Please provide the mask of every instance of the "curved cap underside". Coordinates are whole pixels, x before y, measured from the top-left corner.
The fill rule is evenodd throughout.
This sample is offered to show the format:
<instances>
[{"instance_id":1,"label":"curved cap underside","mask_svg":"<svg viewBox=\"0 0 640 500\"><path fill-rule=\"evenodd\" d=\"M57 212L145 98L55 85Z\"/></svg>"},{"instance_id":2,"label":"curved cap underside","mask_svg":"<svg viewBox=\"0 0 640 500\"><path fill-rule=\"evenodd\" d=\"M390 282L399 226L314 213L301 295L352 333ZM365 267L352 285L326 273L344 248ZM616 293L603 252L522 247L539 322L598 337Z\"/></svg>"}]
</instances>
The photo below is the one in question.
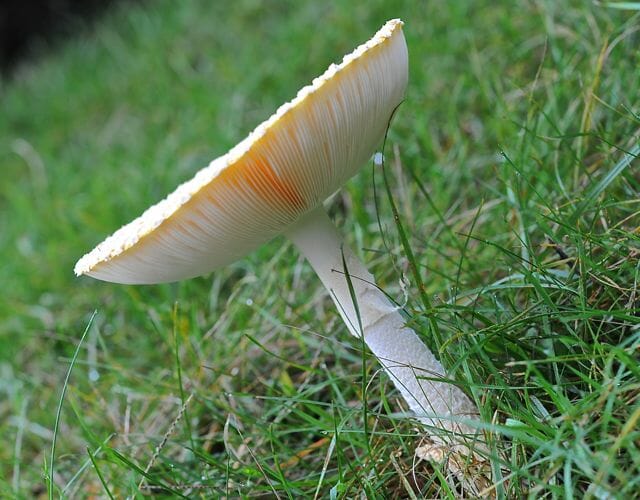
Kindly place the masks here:
<instances>
[{"instance_id":1,"label":"curved cap underside","mask_svg":"<svg viewBox=\"0 0 640 500\"><path fill-rule=\"evenodd\" d=\"M176 281L204 274L234 261L277 235L343 185L372 155L382 140L391 114L403 98L408 78L408 59L401 21L393 20L386 23L373 38L345 57L340 65L331 65L324 74L299 91L295 99L285 104L228 153L216 159L163 200L123 227L78 261L74 272L107 281L131 284L147 284Z\"/></svg>"}]
</instances>

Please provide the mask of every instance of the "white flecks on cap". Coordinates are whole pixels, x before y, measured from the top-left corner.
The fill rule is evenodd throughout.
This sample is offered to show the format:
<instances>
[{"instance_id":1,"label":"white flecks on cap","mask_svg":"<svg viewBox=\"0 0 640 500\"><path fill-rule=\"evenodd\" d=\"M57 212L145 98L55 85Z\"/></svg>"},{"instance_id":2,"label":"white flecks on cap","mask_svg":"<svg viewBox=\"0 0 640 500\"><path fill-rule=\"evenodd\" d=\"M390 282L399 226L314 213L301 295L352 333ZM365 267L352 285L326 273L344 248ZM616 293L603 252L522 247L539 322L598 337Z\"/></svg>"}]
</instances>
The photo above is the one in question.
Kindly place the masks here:
<instances>
[{"instance_id":1,"label":"white flecks on cap","mask_svg":"<svg viewBox=\"0 0 640 500\"><path fill-rule=\"evenodd\" d=\"M276 235L335 191L369 159L382 139L391 115L403 98L408 78L408 55L400 20L390 20L372 38L345 57L339 65L332 64L324 74L299 91L293 100L285 104L226 154L216 159L163 200L117 231L77 262L74 272L117 283L144 284L175 281L200 275L234 261Z\"/></svg>"}]
</instances>

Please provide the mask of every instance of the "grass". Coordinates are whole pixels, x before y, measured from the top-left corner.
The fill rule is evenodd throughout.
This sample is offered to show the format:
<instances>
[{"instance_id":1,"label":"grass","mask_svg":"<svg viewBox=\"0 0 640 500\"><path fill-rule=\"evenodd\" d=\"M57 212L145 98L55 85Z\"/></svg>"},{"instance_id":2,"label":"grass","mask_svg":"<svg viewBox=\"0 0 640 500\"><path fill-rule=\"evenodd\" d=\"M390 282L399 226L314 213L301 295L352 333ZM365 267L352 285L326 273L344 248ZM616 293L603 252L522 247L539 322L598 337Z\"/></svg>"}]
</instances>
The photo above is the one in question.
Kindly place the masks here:
<instances>
[{"instance_id":1,"label":"grass","mask_svg":"<svg viewBox=\"0 0 640 500\"><path fill-rule=\"evenodd\" d=\"M1 83L0 146L0 278L4 291L0 307L0 497L42 496L52 475L54 496L81 497L171 492L187 496L458 497L460 484L445 475L443 466L422 461L413 455L426 431L403 415L402 401L375 361L350 337L312 270L280 239L212 275L172 285L127 287L74 278L70 269L79 256L235 143L325 67L371 35L389 17L403 17L412 62L408 96L395 118L386 144L386 179L368 166L332 201L331 213L385 290L404 304L411 323L480 406L492 449L496 491L501 497L633 497L640 488L640 331L638 313L640 180L637 160L640 126L639 13L583 2L532 0L515 4L487 2L297 2L162 2L113 10L97 27L23 67ZM81 336L96 311L67 383L63 383ZM55 409L66 391L59 421ZM53 472L49 455L57 442Z\"/></svg>"}]
</instances>

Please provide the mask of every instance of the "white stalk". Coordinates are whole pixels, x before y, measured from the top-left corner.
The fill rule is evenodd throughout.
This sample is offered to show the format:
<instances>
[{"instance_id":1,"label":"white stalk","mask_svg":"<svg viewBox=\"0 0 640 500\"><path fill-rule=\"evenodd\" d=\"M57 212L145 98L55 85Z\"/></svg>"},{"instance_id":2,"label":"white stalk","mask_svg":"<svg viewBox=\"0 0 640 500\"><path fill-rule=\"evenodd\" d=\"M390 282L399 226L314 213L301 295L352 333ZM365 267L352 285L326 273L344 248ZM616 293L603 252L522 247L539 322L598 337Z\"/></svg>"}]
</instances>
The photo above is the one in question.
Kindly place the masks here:
<instances>
[{"instance_id":1,"label":"white stalk","mask_svg":"<svg viewBox=\"0 0 640 500\"><path fill-rule=\"evenodd\" d=\"M286 235L306 257L329 292L350 332L359 339L363 332L365 343L378 359L412 410L423 423L460 434L472 434L476 431L460 421L477 417L478 410L468 397L456 386L447 380L443 367L412 329L408 328L398 309L375 284L373 277L358 258L342 241L335 227L321 206L312 211L286 231ZM350 292L346 272L352 283L357 310ZM440 435L437 441L444 442Z\"/></svg>"}]
</instances>

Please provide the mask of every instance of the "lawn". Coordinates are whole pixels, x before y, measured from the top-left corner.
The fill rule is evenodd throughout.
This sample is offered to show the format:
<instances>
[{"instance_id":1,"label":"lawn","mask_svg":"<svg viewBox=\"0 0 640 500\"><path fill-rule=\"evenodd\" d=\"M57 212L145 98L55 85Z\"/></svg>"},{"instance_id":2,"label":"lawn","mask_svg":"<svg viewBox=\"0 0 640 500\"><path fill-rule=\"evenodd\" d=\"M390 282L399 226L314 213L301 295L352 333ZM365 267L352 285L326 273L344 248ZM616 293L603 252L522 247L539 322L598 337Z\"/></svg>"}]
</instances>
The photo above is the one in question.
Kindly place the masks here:
<instances>
[{"instance_id":1,"label":"lawn","mask_svg":"<svg viewBox=\"0 0 640 500\"><path fill-rule=\"evenodd\" d=\"M280 237L233 264L203 277L169 285L123 286L73 276L76 259L231 147L329 65L367 39L389 18L402 17L410 55L410 80L406 98L393 119L385 146L385 170L368 164L329 202L330 215L388 294L402 305L407 319L481 411L493 481L485 495L505 497L631 497L640 490L640 328L638 286L640 275L640 50L640 5L632 2L624 9L588 2L531 0L518 2L300 1L177 2L162 0L118 7L76 39L56 45L0 83L0 411L0 497L30 498L51 493L56 497L130 497L163 493L193 497L460 497L464 483L448 474L445 464L420 459L415 453L431 431L407 416L407 407L374 358L348 332L317 277L292 246Z\"/></svg>"}]
</instances>

